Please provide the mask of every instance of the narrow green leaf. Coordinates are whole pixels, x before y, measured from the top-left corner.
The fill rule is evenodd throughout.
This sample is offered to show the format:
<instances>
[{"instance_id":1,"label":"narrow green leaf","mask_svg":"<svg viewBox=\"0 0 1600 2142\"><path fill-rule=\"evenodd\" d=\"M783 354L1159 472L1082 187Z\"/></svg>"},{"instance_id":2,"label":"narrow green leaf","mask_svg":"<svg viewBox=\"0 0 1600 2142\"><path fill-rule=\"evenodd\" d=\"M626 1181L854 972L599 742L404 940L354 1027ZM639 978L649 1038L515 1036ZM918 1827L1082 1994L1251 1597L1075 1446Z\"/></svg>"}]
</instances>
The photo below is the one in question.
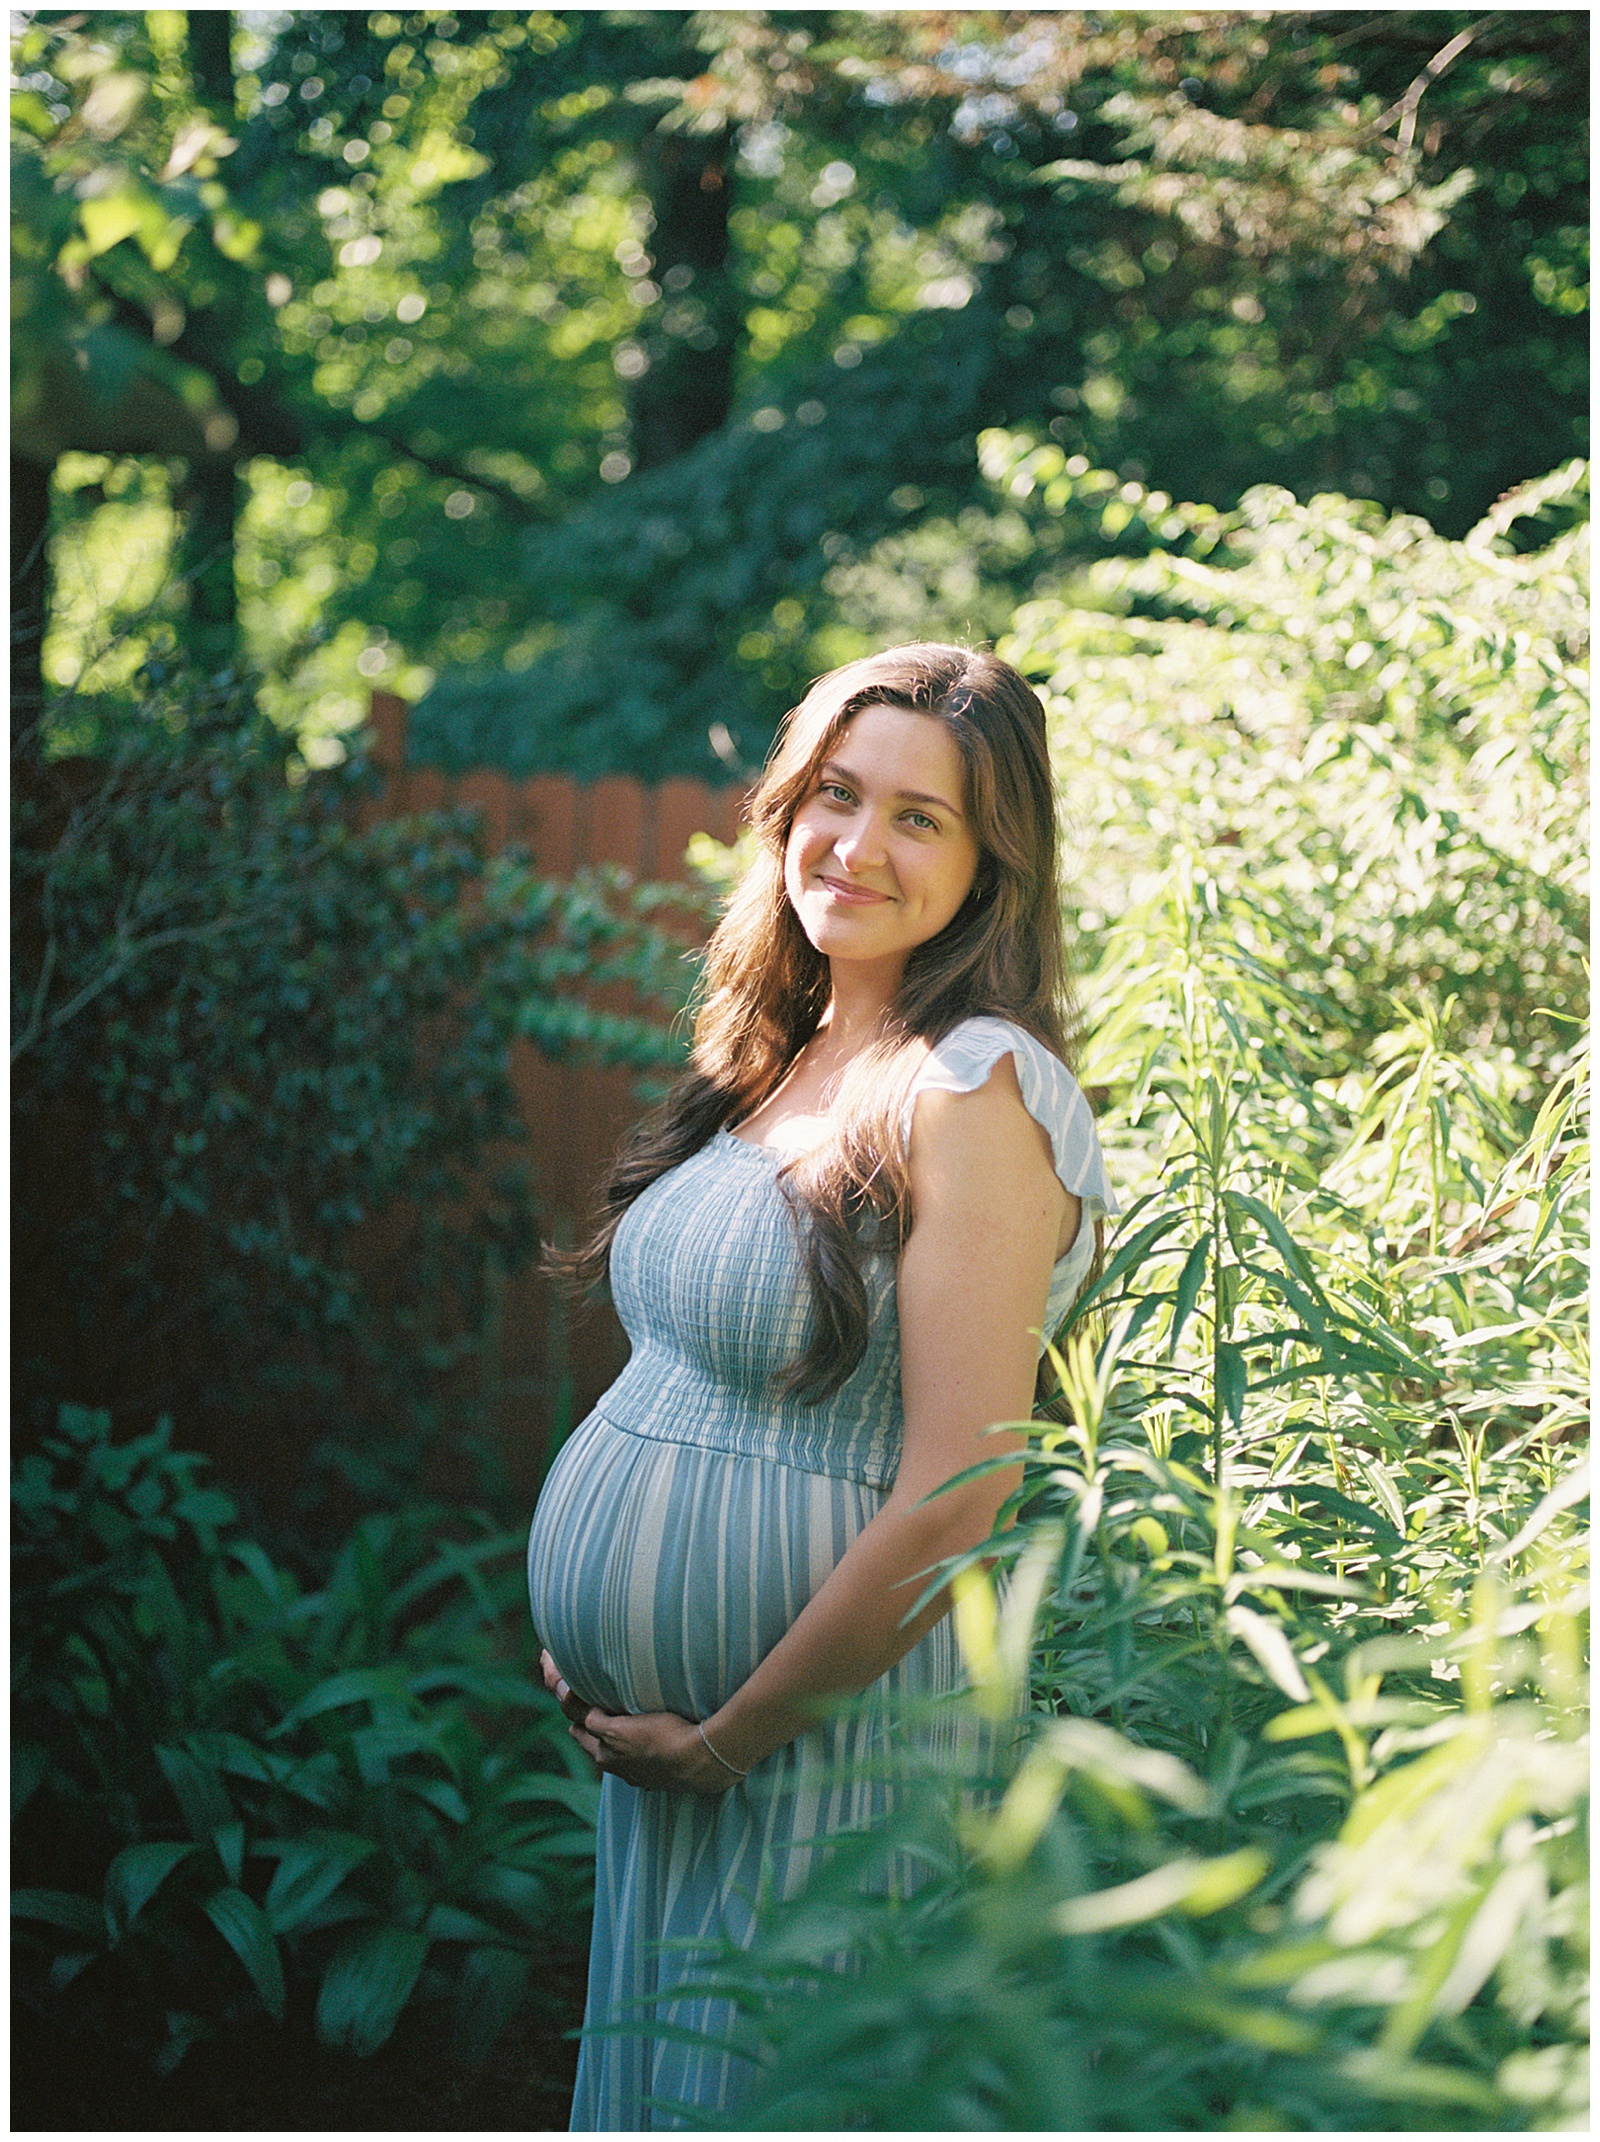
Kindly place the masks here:
<instances>
[{"instance_id":1,"label":"narrow green leaf","mask_svg":"<svg viewBox=\"0 0 1600 2142\"><path fill-rule=\"evenodd\" d=\"M1354 1501L1335 1490L1318 1484L1295 1483L1286 1486L1284 1491L1297 1502L1328 1510L1362 1529L1371 1533L1388 1545L1400 1546L1402 1538L1388 1518Z\"/></svg>"},{"instance_id":2,"label":"narrow green leaf","mask_svg":"<svg viewBox=\"0 0 1600 2142\"><path fill-rule=\"evenodd\" d=\"M1144 1227L1118 1250L1096 1282L1084 1290L1075 1303L1069 1321L1075 1324L1080 1321L1084 1312L1141 1263L1155 1243L1182 1223L1184 1214L1170 1213Z\"/></svg>"},{"instance_id":3,"label":"narrow green leaf","mask_svg":"<svg viewBox=\"0 0 1600 2142\"><path fill-rule=\"evenodd\" d=\"M1234 1342L1222 1341L1216 1347L1216 1383L1218 1402L1237 1431L1242 1422L1248 1379L1244 1349Z\"/></svg>"},{"instance_id":4,"label":"narrow green leaf","mask_svg":"<svg viewBox=\"0 0 1600 2142\"><path fill-rule=\"evenodd\" d=\"M1167 1349L1169 1359L1173 1358L1183 1330L1194 1308L1203 1285L1214 1241L1213 1230L1208 1227L1189 1251L1177 1283Z\"/></svg>"},{"instance_id":5,"label":"narrow green leaf","mask_svg":"<svg viewBox=\"0 0 1600 2142\"><path fill-rule=\"evenodd\" d=\"M1325 1312L1328 1306L1317 1281L1310 1255L1290 1234L1281 1219L1261 1200L1239 1190L1223 1191L1224 1206L1243 1212L1255 1220L1278 1250L1285 1263L1306 1288L1316 1295Z\"/></svg>"}]
</instances>

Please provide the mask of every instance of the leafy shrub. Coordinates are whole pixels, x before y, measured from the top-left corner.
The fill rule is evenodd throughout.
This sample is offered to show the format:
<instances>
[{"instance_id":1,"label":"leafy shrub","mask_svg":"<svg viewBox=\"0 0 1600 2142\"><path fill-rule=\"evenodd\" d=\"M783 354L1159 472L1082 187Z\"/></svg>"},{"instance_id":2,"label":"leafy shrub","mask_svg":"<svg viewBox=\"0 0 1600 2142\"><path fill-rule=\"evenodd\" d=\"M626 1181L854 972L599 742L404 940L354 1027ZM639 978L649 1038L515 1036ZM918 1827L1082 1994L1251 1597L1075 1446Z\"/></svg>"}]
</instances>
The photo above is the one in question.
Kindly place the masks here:
<instances>
[{"instance_id":1,"label":"leafy shrub","mask_svg":"<svg viewBox=\"0 0 1600 2142\"><path fill-rule=\"evenodd\" d=\"M35 764L19 790L14 988L22 1386L37 1412L60 1392L145 1413L182 1404L200 1424L280 1412L303 1449L308 1414L367 1496L396 1493L444 1432L472 1427L470 1376L489 1266L516 1267L537 1241L524 1131L506 1071L511 1040L642 1066L672 1058L664 1020L688 986L677 939L654 923L666 899L599 876L566 888L540 881L513 856L486 865L467 814L373 819L369 781L358 763L290 782L283 739L232 686L177 681L153 685L147 706L87 728L96 756ZM587 1009L594 984L633 983L636 1012ZM58 709L58 734L88 717Z\"/></svg>"},{"instance_id":2,"label":"leafy shrub","mask_svg":"<svg viewBox=\"0 0 1600 2142\"><path fill-rule=\"evenodd\" d=\"M23 1458L14 1478L14 1914L21 1938L20 1991L72 2026L144 2048L170 2068L192 2042L264 2011L277 2020L312 2002L321 2038L360 2054L380 2047L408 2008L447 2005L456 2055L481 2061L520 2004L537 1996L540 1962L585 1910L597 1789L536 1675L522 1583L521 1542L470 1511L421 1506L364 1517L319 1585L308 1589L240 1528L230 1498L203 1483L201 1459L172 1450L166 1423L133 1441L112 1442L106 1416L68 1407L42 1450Z\"/></svg>"}]
</instances>

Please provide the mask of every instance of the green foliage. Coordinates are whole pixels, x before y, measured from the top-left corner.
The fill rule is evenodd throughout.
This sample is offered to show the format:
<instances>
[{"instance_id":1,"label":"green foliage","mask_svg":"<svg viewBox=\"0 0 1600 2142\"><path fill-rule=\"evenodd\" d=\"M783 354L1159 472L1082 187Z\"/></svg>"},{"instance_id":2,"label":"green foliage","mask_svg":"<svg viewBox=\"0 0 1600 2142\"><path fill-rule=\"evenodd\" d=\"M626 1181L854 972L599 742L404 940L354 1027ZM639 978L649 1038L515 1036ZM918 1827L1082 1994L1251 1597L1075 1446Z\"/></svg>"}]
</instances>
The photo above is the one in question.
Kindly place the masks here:
<instances>
[{"instance_id":1,"label":"green foliage","mask_svg":"<svg viewBox=\"0 0 1600 2142\"><path fill-rule=\"evenodd\" d=\"M1095 466L1224 507L1265 478L1304 497L1335 488L1429 515L1459 534L1508 486L1585 445L1586 21L1573 11L1255 15L888 10L799 19L768 10L353 13L309 10L235 16L231 55L173 17L110 9L24 22L18 35L19 377L27 452L80 448L56 491L64 551L104 556L103 516L147 547L137 579L159 583L165 530L194 558L195 510L119 512L139 454L198 452L196 424L241 471L234 550L242 643L285 721L313 734L354 728L368 680L419 693L442 671L418 739L441 765L494 750L501 763L721 773L712 723L754 764L780 710L852 633L852 577L879 543L941 539L985 502L972 445L984 427L1034 425ZM100 621L77 576L45 654L52 682L94 681ZM127 405L112 431L84 411L90 374ZM957 630L989 632L993 607L947 589ZM1022 554L997 579L1002 600L1025 598L1036 577ZM142 623L154 646L186 629L182 606ZM166 421L190 409L187 448Z\"/></svg>"},{"instance_id":2,"label":"green foliage","mask_svg":"<svg viewBox=\"0 0 1600 2142\"><path fill-rule=\"evenodd\" d=\"M520 2005L538 1996L539 1962L583 1910L597 1789L537 1677L521 1579L521 1542L472 1512L425 1505L361 1520L316 1586L308 1588L241 1529L231 1499L203 1483L200 1459L171 1449L168 1427L114 1443L105 1416L66 1406L55 1434L14 1473L13 1910L20 1945L19 1990L71 2028L142 2049L170 2068L193 2042L265 2012L277 2021L313 2000L321 2039L364 2055L383 2045L408 2007L444 2013L456 2057L481 2062Z\"/></svg>"},{"instance_id":3,"label":"green foliage","mask_svg":"<svg viewBox=\"0 0 1600 2142\"><path fill-rule=\"evenodd\" d=\"M1300 506L1281 491L1254 491L1227 517L1067 464L1057 448L990 434L983 453L995 486L1049 520L1094 521L1133 552L1062 579L1060 591L1021 610L1004 647L1049 699L1082 931L1101 954L1090 1026L1115 1051L1134 1015L1124 982L1170 954L1172 886L1186 871L1213 881L1229 904L1232 948L1284 968L1302 987L1293 1005L1263 1006L1261 1033L1325 1050L1327 1067L1361 1067L1411 1019L1440 1020L1476 1058L1474 1076L1525 1110L1562 1054L1585 997L1581 812L1586 706L1586 465L1573 464L1509 497L1461 542L1446 542L1420 521L1331 496ZM1508 535L1550 514L1582 522L1520 556ZM1182 1011L1174 994L1145 1033L1151 1048ZM1100 942L1115 917L1116 952Z\"/></svg>"},{"instance_id":4,"label":"green foliage","mask_svg":"<svg viewBox=\"0 0 1600 2142\"><path fill-rule=\"evenodd\" d=\"M1092 949L1083 1062L1126 1208L1101 1275L1057 1338L1058 1395L1004 1529L956 1570L957 1622L981 1709L1000 1721L1028 1711L1005 1796L959 1816L964 1856L948 1849L949 1787L909 1803L899 1828L845 1847L819 1881L769 1914L754 1950L707 1960L759 2065L739 2126L878 2129L1582 2128L1586 2028L1583 1437L1587 1390L1587 1054L1573 1043L1581 1009L1582 528L1519 557L1505 537L1516 518L1580 496L1574 470L1530 488L1459 545L1342 500L1253 493L1227 518L1065 467L1051 449L990 439L993 480L1062 514L1128 515L1144 548L1025 611L1004 650L1040 678L1050 707ZM888 1873L920 1846L928 1876L908 1894ZM985 1552L1009 1572L1003 1599L982 1570Z\"/></svg>"},{"instance_id":5,"label":"green foliage","mask_svg":"<svg viewBox=\"0 0 1600 2142\"><path fill-rule=\"evenodd\" d=\"M12 102L13 286L13 441L18 450L47 464L66 448L199 454L231 447L239 427L210 372L173 348L184 320L174 290L252 255L261 233L231 205L219 171L236 144L211 117L182 108L184 85L172 53L150 39L141 18L126 18L115 45L32 19L22 27L14 57L24 83ZM38 70L53 57L60 76ZM141 332L141 312L158 330Z\"/></svg>"},{"instance_id":6,"label":"green foliage","mask_svg":"<svg viewBox=\"0 0 1600 2142\"><path fill-rule=\"evenodd\" d=\"M523 1262L537 1241L525 1135L506 1069L512 1039L524 1033L548 1051L650 1067L675 1060L664 1022L688 989L681 943L693 899L598 876L560 888L508 856L487 867L467 815L372 819L369 781L358 764L289 780L281 734L232 687L153 677L138 720L78 703L78 734L96 757L50 761L19 795L14 993L23 1398L39 1404L55 1393L177 1406L209 1422L288 1405L333 1438L327 1454L367 1495L392 1493L444 1434L472 1428L470 1375L490 1272ZM588 1003L585 987L631 984L632 1012Z\"/></svg>"}]
</instances>

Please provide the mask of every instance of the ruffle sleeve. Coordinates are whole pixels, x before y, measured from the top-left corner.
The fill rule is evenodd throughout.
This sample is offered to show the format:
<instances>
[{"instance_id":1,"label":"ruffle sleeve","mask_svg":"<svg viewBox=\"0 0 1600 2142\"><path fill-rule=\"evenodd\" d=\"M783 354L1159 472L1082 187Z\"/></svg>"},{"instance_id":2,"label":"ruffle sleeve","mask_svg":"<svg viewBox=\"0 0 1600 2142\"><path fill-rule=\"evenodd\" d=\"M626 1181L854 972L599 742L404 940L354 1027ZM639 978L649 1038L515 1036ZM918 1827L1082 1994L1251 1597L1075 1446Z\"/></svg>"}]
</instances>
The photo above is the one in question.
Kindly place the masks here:
<instances>
[{"instance_id":1,"label":"ruffle sleeve","mask_svg":"<svg viewBox=\"0 0 1600 2142\"><path fill-rule=\"evenodd\" d=\"M1079 1292L1093 1260L1097 1223L1118 1213L1089 1103L1069 1070L1041 1041L1009 1021L986 1016L963 1021L934 1047L909 1085L902 1112L902 1131L908 1142L917 1099L925 1091L971 1092L984 1085L1002 1055L1012 1056L1024 1105L1050 1139L1056 1174L1064 1187L1082 1201L1082 1220L1075 1240L1053 1270L1046 1329L1054 1330Z\"/></svg>"}]
</instances>

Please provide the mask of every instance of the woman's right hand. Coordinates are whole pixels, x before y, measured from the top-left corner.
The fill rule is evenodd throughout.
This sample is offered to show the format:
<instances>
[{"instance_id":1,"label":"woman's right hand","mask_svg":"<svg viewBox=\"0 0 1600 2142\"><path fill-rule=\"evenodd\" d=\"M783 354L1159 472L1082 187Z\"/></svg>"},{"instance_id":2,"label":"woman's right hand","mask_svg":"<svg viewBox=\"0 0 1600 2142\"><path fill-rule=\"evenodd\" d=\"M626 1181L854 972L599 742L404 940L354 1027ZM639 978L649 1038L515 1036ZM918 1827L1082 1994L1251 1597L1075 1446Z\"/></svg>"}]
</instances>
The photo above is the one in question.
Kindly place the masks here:
<instances>
[{"instance_id":1,"label":"woman's right hand","mask_svg":"<svg viewBox=\"0 0 1600 2142\"><path fill-rule=\"evenodd\" d=\"M740 1775L716 1759L695 1722L666 1712L638 1716L612 1715L592 1707L568 1685L547 1651L541 1651L541 1669L546 1687L557 1700L573 1737L603 1775L613 1775L640 1789L686 1792L705 1797L718 1797L740 1782Z\"/></svg>"}]
</instances>

